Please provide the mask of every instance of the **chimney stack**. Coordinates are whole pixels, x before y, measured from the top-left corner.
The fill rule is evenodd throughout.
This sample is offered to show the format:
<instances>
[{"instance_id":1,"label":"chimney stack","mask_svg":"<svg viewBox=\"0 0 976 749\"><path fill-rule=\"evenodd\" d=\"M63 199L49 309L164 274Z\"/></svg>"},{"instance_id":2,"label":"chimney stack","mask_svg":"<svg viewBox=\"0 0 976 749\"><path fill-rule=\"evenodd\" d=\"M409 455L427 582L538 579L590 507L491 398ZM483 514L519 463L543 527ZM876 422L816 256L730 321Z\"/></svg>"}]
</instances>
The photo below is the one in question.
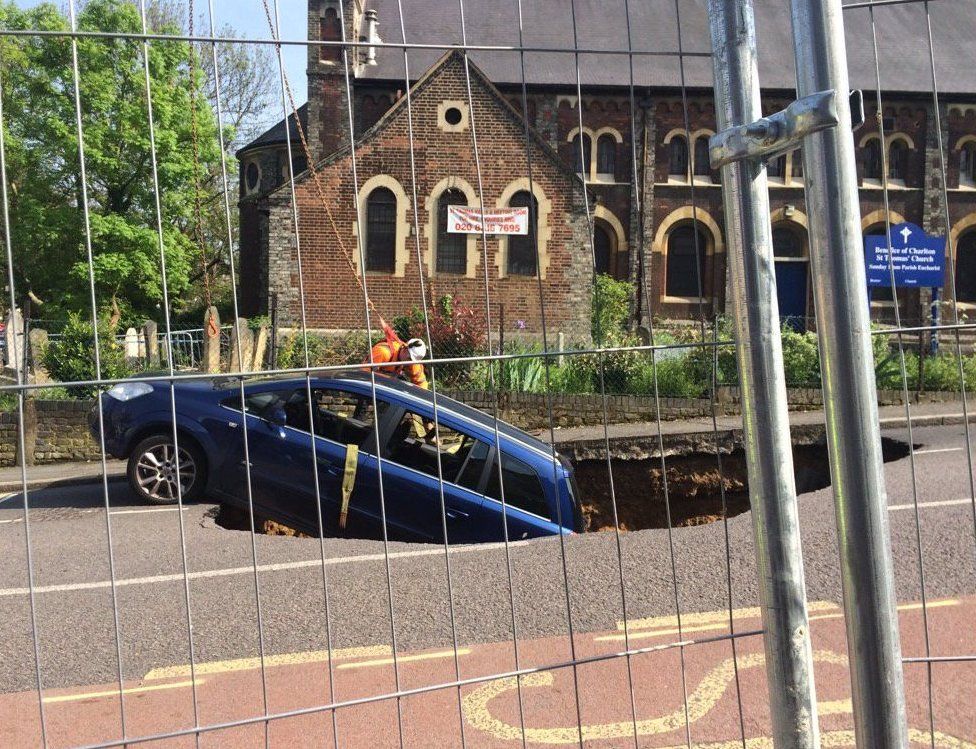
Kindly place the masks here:
<instances>
[{"instance_id":1,"label":"chimney stack","mask_svg":"<svg viewBox=\"0 0 976 749\"><path fill-rule=\"evenodd\" d=\"M376 50L373 44L380 41L377 31L378 22L377 19L377 13L375 9L367 9L364 14L366 29L365 37L370 46L367 47L366 56L366 65L376 65Z\"/></svg>"}]
</instances>

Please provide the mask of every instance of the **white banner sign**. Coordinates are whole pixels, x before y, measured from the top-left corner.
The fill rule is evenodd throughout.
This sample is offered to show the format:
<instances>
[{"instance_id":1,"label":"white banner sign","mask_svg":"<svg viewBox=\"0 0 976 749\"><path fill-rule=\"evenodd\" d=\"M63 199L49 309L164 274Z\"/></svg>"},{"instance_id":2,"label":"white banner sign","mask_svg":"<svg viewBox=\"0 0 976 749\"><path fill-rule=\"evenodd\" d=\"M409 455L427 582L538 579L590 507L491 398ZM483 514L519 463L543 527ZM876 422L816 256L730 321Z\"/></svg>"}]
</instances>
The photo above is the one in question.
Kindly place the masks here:
<instances>
[{"instance_id":1,"label":"white banner sign","mask_svg":"<svg viewBox=\"0 0 976 749\"><path fill-rule=\"evenodd\" d=\"M483 216L480 209L453 205L448 207L447 227L448 233L470 233L479 234L483 232L488 234L523 235L528 235L528 207L522 207L498 209L486 211Z\"/></svg>"}]
</instances>

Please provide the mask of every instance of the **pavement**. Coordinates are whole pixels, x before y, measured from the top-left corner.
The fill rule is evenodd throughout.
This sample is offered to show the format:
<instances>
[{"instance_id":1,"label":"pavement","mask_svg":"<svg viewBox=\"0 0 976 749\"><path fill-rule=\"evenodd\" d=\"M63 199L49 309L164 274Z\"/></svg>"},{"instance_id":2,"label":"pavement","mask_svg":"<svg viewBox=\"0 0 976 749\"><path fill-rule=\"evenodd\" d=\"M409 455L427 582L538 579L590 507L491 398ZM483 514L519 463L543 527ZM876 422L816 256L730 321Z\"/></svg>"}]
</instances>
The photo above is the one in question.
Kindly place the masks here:
<instances>
[{"instance_id":1,"label":"pavement","mask_svg":"<svg viewBox=\"0 0 976 749\"><path fill-rule=\"evenodd\" d=\"M137 503L120 482L50 486L28 492L29 540L22 495L15 491L0 499L0 715L18 715L18 721L0 720L0 747L37 747L42 729L49 746L75 746L167 732L154 746L196 746L186 729L208 725L200 746L401 746L442 747L467 746L514 747L525 746L662 747L693 745L719 749L768 747L769 719L763 669L751 513L696 527L601 533L491 545L451 547L356 540L270 537L223 529L214 523L209 503L153 509ZM914 455L885 464L889 516L904 655L964 656L976 652L976 527L966 434L955 413L929 405L912 409L938 425L913 428ZM800 520L825 746L853 746L832 490L828 487L800 496ZM905 664L913 745L976 749L976 661L932 665ZM907 431L895 421L886 423L885 437L908 441ZM491 678L519 666L523 677Z\"/></svg>"},{"instance_id":2,"label":"pavement","mask_svg":"<svg viewBox=\"0 0 976 749\"><path fill-rule=\"evenodd\" d=\"M100 483L104 473L108 481L125 481L126 461L108 458L103 472L102 461L80 461L35 465L27 468L27 488L87 483ZM552 434L547 430L539 430L536 435L547 442L553 435L557 444L565 445L570 444L603 443L607 435L612 440L628 440L636 438L656 441L658 432L658 423L635 422L609 425L606 436L602 425L574 427L557 427ZM721 415L714 418L706 417L661 421L661 435L671 438L690 435L737 432L742 430L742 415ZM910 410L913 425L917 427L961 424L966 420L962 401L956 402L912 404ZM905 405L879 407L879 424L885 429L904 427L907 422ZM18 491L23 488L24 477L20 466L0 467L0 492ZM821 427L825 421L824 412L820 410L790 412L791 427ZM976 404L969 404L969 420L976 423Z\"/></svg>"}]
</instances>

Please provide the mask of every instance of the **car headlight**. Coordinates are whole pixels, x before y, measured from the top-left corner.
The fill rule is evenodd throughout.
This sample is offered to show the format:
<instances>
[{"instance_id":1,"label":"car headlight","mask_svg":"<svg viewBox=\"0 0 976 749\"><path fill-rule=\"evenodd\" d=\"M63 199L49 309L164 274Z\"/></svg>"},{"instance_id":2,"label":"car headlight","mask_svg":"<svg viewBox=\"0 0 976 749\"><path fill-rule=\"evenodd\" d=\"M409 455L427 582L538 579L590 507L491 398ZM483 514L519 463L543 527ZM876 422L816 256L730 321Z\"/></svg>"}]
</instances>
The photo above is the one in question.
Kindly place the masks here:
<instances>
[{"instance_id":1,"label":"car headlight","mask_svg":"<svg viewBox=\"0 0 976 749\"><path fill-rule=\"evenodd\" d=\"M105 392L107 395L119 401L124 402L134 399L152 392L153 388L148 383L140 382L127 382L117 384Z\"/></svg>"}]
</instances>

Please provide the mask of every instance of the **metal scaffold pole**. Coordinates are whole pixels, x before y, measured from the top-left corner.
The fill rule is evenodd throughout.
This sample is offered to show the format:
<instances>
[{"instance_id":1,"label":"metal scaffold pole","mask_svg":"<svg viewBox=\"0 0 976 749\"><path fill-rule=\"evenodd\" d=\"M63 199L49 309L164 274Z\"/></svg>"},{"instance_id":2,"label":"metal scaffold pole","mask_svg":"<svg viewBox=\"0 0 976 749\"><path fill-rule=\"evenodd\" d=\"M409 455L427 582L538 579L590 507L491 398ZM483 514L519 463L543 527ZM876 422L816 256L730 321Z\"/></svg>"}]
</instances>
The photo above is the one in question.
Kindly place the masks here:
<instances>
[{"instance_id":1,"label":"metal scaffold pole","mask_svg":"<svg viewBox=\"0 0 976 749\"><path fill-rule=\"evenodd\" d=\"M813 287L821 357L828 448L835 501L857 746L884 749L908 746L899 633L870 330L850 108L847 96L849 85L841 0L790 0L799 97L829 88L837 92L838 128L813 134L804 142L803 161Z\"/></svg>"},{"instance_id":2,"label":"metal scaffold pole","mask_svg":"<svg viewBox=\"0 0 976 749\"><path fill-rule=\"evenodd\" d=\"M721 167L726 224L731 297L736 333L747 465L759 579L769 695L775 747L795 749L814 749L819 746L818 724L788 410L776 290L766 170L761 156L740 156ZM722 136L738 127L760 122L761 111L754 18L751 0L709 0L715 83L716 118L721 133L713 143L713 156L723 153Z\"/></svg>"}]
</instances>

